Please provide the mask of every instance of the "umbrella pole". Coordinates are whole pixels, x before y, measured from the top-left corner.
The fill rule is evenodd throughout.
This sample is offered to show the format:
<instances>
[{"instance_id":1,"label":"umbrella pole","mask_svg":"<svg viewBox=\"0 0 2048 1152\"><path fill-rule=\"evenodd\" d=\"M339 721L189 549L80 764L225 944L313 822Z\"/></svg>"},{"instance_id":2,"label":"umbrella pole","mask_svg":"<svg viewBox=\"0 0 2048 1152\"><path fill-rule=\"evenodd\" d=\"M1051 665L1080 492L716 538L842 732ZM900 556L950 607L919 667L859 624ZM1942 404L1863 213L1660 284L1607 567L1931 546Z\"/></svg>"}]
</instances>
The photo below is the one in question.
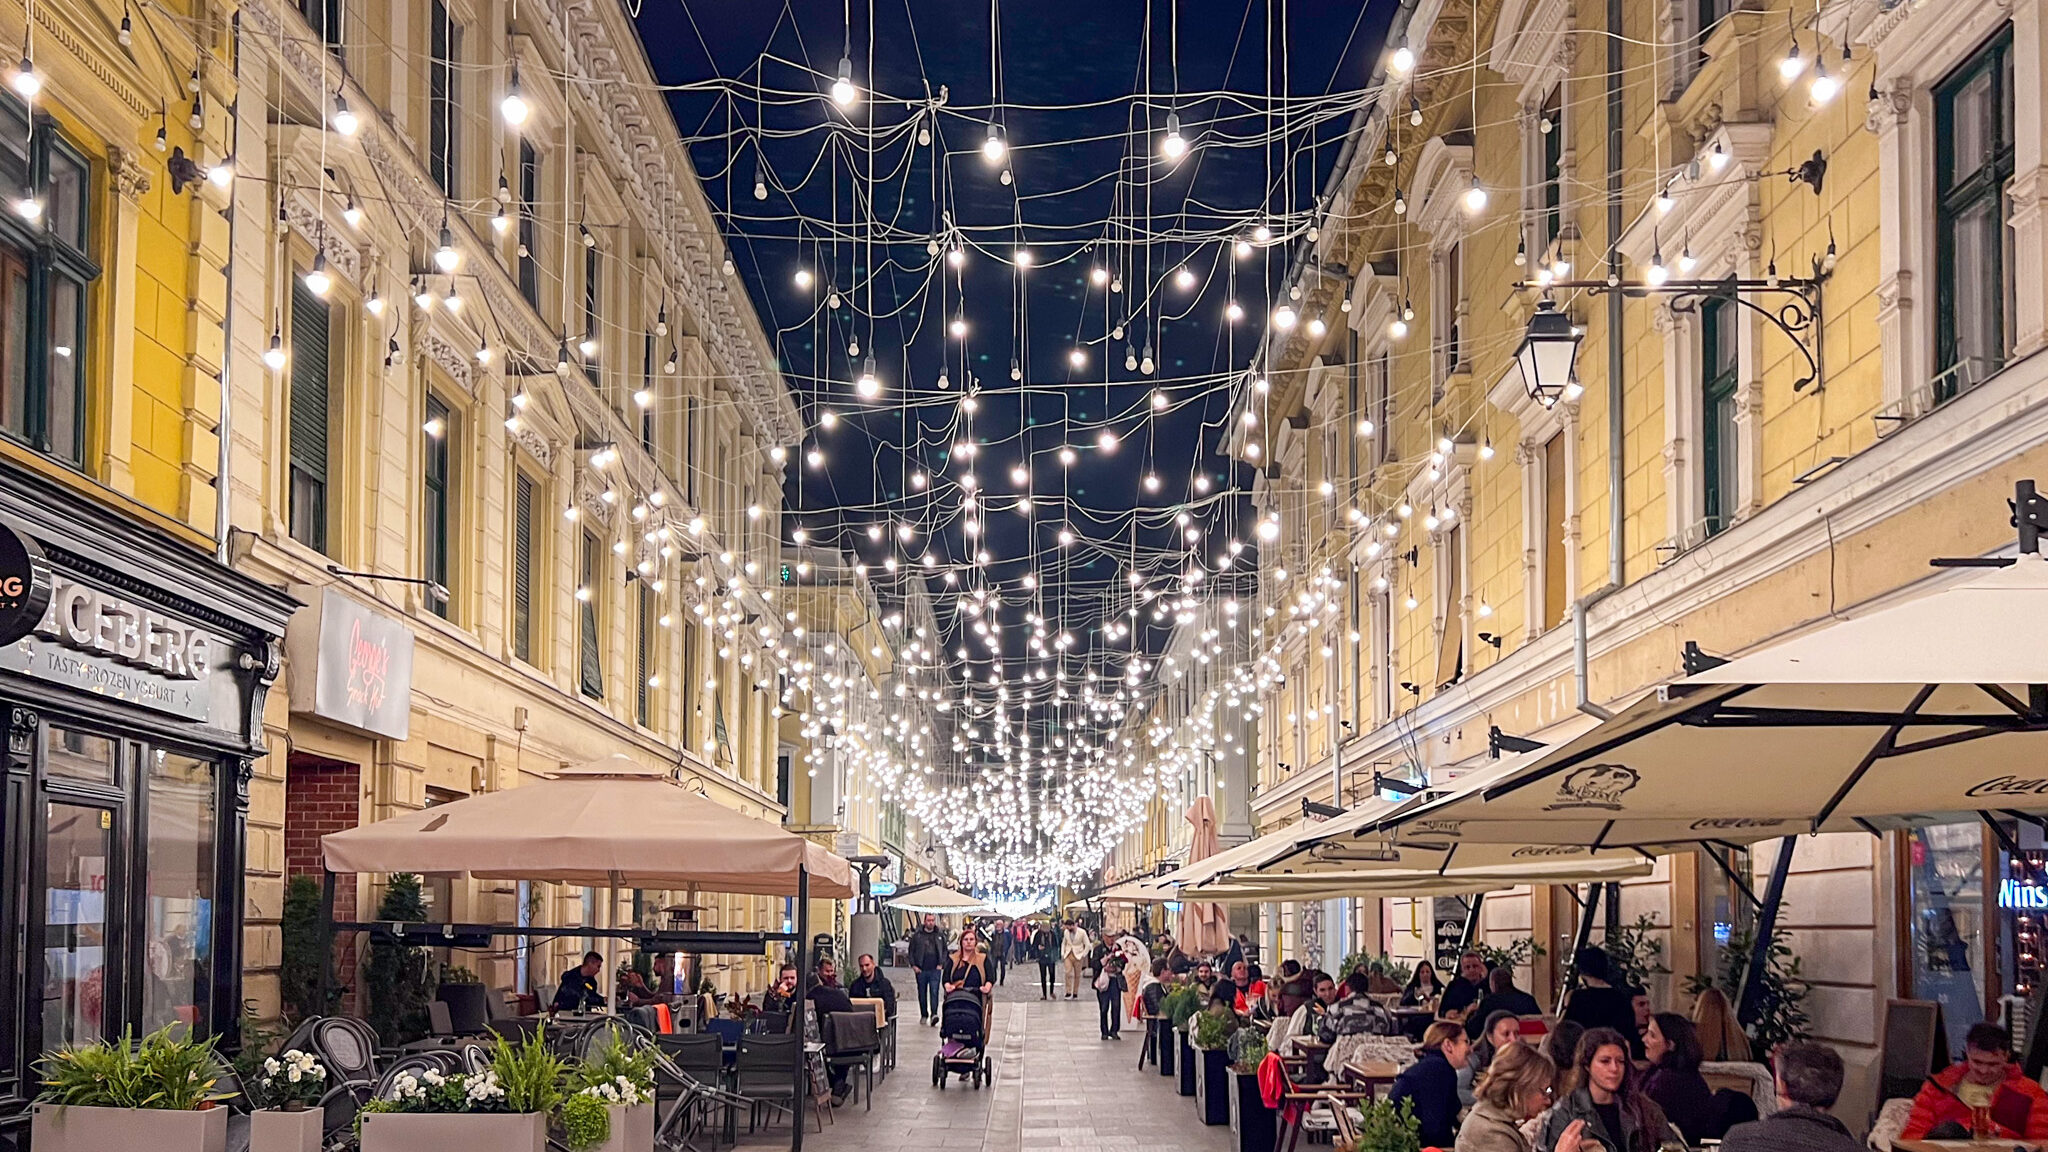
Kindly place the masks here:
<instances>
[{"instance_id":1,"label":"umbrella pole","mask_svg":"<svg viewBox=\"0 0 2048 1152\"><path fill-rule=\"evenodd\" d=\"M337 876L330 870L323 869L323 878L319 916L319 956L318 999L313 1014L318 1016L327 1014L331 996L333 969L334 912L337 888Z\"/></svg>"},{"instance_id":2,"label":"umbrella pole","mask_svg":"<svg viewBox=\"0 0 2048 1152\"><path fill-rule=\"evenodd\" d=\"M1738 1022L1745 1026L1753 1023L1760 1008L1763 972L1768 961L1783 891L1789 871L1789 867L1797 842L1797 836L1786 836L1780 840L1780 847L1759 909L1755 934L1738 1001Z\"/></svg>"},{"instance_id":3,"label":"umbrella pole","mask_svg":"<svg viewBox=\"0 0 2048 1152\"><path fill-rule=\"evenodd\" d=\"M1470 949L1475 943L1479 929L1481 912L1485 898L1485 892L1473 893L1468 910L1467 918L1462 935L1461 950Z\"/></svg>"},{"instance_id":4,"label":"umbrella pole","mask_svg":"<svg viewBox=\"0 0 2048 1152\"><path fill-rule=\"evenodd\" d=\"M792 1007L791 1029L797 1037L793 1073L796 1085L796 1095L792 1102L791 1152L801 1152L804 1139L805 1114L810 1090L805 1049L806 1032L802 1014L809 1010L808 994L811 984L807 952L809 936L809 874L807 868L800 867L797 875L795 960L799 973L797 1002Z\"/></svg>"},{"instance_id":5,"label":"umbrella pole","mask_svg":"<svg viewBox=\"0 0 2048 1152\"><path fill-rule=\"evenodd\" d=\"M1586 946L1590 938L1591 928L1601 889L1600 884L1589 884L1580 907L1579 922L1575 934L1571 957L1575 958L1578 952ZM1571 972L1563 992L1567 997L1578 985L1578 974L1576 965L1572 963ZM1578 894L1574 891L1575 900Z\"/></svg>"}]
</instances>

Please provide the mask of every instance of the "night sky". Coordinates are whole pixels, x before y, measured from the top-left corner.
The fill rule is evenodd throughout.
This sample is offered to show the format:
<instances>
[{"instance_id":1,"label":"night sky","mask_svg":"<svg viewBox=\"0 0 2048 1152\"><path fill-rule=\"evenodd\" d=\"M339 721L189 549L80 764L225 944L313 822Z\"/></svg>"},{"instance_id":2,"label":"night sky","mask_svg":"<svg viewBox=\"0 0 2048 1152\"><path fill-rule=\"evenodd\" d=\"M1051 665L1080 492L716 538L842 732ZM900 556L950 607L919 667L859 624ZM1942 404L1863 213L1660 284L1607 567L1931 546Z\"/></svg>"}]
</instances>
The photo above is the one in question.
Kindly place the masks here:
<instances>
[{"instance_id":1,"label":"night sky","mask_svg":"<svg viewBox=\"0 0 2048 1152\"><path fill-rule=\"evenodd\" d=\"M1239 258L1233 245L1262 221L1305 220L1333 165L1354 102L1293 100L1284 112L1266 92L1359 94L1377 59L1392 0L1347 3L1183 2L1173 30L1165 2L1152 5L1148 54L1145 1L1006 3L1000 11L1000 107L991 108L991 9L980 3L889 0L870 9L821 0L645 0L638 22L658 77L679 90L670 99L748 287L812 434L790 462L787 502L812 543L858 553L883 593L916 570L934 594L949 656L965 642L985 692L992 649L959 629L952 600L977 585L1002 598L1004 672L1012 685L1027 666L1028 612L1074 635L1067 671L1119 669L1130 641L1103 634L1104 617L1130 619L1132 566L1159 592L1197 556L1212 570L1233 533L1249 539L1249 472L1218 455L1219 424L1256 346L1290 250L1276 243ZM842 112L825 97L847 42L861 101ZM963 476L974 475L987 527L979 541L965 534ZM1159 156L1170 107L1192 149L1173 166ZM1202 587L1249 589L1250 553ZM1010 151L994 165L981 152L991 118L1001 121ZM1138 646L1156 653L1168 634L1146 605ZM863 401L854 385L872 355L881 395ZM1125 368L1150 345L1157 367L1151 376ZM1098 264L1121 280L1121 293L1089 281ZM1021 276L1010 261L1021 243L1034 259ZM957 272L945 260L956 240L966 251ZM977 547L990 553L980 576L970 566ZM963 460L951 447L972 440L979 453ZM1097 444L1104 427L1119 438L1112 452ZM1224 315L1233 298L1246 314L1234 325ZM979 391L971 414L961 399L971 381ZM947 332L956 315L968 325L964 340ZM817 277L808 290L793 280L800 267ZM892 554L904 568L894 577L880 566Z\"/></svg>"}]
</instances>

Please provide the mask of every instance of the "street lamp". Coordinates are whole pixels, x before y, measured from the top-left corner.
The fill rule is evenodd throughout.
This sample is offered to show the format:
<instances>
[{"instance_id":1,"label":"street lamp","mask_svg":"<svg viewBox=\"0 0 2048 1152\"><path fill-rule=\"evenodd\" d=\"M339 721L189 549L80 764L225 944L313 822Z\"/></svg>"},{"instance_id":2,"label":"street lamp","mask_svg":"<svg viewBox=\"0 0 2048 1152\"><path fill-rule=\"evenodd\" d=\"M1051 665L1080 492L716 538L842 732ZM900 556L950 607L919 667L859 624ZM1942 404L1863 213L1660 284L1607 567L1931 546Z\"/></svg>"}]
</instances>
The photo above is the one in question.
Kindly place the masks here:
<instances>
[{"instance_id":1,"label":"street lamp","mask_svg":"<svg viewBox=\"0 0 2048 1152\"><path fill-rule=\"evenodd\" d=\"M1558 310L1555 301L1546 295L1539 303L1523 341L1515 356L1528 395L1546 408L1552 407L1576 379L1575 362L1581 338L1569 316Z\"/></svg>"}]
</instances>

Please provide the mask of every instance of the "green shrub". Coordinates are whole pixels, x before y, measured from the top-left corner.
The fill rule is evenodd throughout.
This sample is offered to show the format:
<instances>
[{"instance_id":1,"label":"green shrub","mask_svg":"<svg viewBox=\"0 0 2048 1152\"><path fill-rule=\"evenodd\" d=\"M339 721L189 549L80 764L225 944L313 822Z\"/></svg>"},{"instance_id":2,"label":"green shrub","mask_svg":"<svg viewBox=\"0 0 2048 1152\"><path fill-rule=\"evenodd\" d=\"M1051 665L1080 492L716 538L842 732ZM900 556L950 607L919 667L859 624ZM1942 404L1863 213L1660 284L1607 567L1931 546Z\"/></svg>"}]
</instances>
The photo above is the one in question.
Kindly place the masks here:
<instances>
[{"instance_id":1,"label":"green shrub","mask_svg":"<svg viewBox=\"0 0 2048 1152\"><path fill-rule=\"evenodd\" d=\"M281 917L280 993L287 1021L296 1023L318 1015L331 1014L339 1004L341 993L339 981L331 982L326 1005L319 1004L321 964L319 913L320 909L320 885L312 876L290 877L287 883Z\"/></svg>"},{"instance_id":2,"label":"green shrub","mask_svg":"<svg viewBox=\"0 0 2048 1152\"><path fill-rule=\"evenodd\" d=\"M1234 1070L1245 1073L1255 1073L1269 1051L1264 1033L1255 1028L1243 1028L1231 1037L1228 1045Z\"/></svg>"},{"instance_id":3,"label":"green shrub","mask_svg":"<svg viewBox=\"0 0 2048 1152\"><path fill-rule=\"evenodd\" d=\"M549 1051L541 1037L537 1034L516 1043L501 1037L494 1044L490 1068L504 1091L507 1109L514 1112L553 1113L563 1098L564 1063Z\"/></svg>"},{"instance_id":4,"label":"green shrub","mask_svg":"<svg viewBox=\"0 0 2048 1152\"><path fill-rule=\"evenodd\" d=\"M606 1102L595 1096L580 1093L566 1098L560 1109L560 1120L567 1146L573 1152L579 1152L605 1142L610 1136L610 1116Z\"/></svg>"},{"instance_id":5,"label":"green shrub","mask_svg":"<svg viewBox=\"0 0 2048 1152\"><path fill-rule=\"evenodd\" d=\"M1403 1100L1398 1107L1389 1102L1365 1100L1358 1104L1362 1116L1357 1140L1351 1145L1351 1152L1419 1152L1421 1145L1419 1135L1419 1121L1414 1117L1410 1100Z\"/></svg>"},{"instance_id":6,"label":"green shrub","mask_svg":"<svg viewBox=\"0 0 2048 1152\"><path fill-rule=\"evenodd\" d=\"M227 1098L228 1094L215 1091L222 1066L211 1038L194 1041L183 1025L171 1025L147 1035L137 1044L126 1031L118 1041L105 1040L84 1047L47 1053L41 1060L44 1090L38 1099L58 1105L190 1111Z\"/></svg>"},{"instance_id":7,"label":"green shrub","mask_svg":"<svg viewBox=\"0 0 2048 1152\"><path fill-rule=\"evenodd\" d=\"M1223 1050L1239 1027L1235 1016L1219 1012L1204 1011L1195 1015L1190 1042L1195 1047L1208 1050Z\"/></svg>"},{"instance_id":8,"label":"green shrub","mask_svg":"<svg viewBox=\"0 0 2048 1152\"><path fill-rule=\"evenodd\" d=\"M366 1018L384 1046L397 1046L426 1036L429 1028L427 1006L433 995L430 954L426 948L413 946L380 936L372 936L365 976L367 1007ZM423 923L427 916L418 876L400 872L392 876L375 918L380 921Z\"/></svg>"},{"instance_id":9,"label":"green shrub","mask_svg":"<svg viewBox=\"0 0 2048 1152\"><path fill-rule=\"evenodd\" d=\"M1161 1004L1161 1014L1167 1016L1174 1028L1184 1030L1188 1027L1188 1020L1202 1008L1202 994L1199 988L1189 985L1174 989Z\"/></svg>"}]
</instances>

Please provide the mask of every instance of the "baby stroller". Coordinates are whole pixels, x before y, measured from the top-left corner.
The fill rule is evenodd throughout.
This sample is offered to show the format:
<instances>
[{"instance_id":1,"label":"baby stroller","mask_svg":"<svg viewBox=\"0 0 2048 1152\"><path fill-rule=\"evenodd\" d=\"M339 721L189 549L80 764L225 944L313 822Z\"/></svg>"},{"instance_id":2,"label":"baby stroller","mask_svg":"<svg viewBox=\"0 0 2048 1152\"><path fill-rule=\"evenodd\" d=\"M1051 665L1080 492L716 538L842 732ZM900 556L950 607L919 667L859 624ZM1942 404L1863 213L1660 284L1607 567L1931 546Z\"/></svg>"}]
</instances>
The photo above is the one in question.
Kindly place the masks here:
<instances>
[{"instance_id":1,"label":"baby stroller","mask_svg":"<svg viewBox=\"0 0 2048 1152\"><path fill-rule=\"evenodd\" d=\"M932 1058L933 1083L943 1090L949 1077L956 1074L971 1081L976 1089L993 1081L992 1060L986 1055L985 1004L982 992L963 989L946 994L942 1006L940 1026L941 1048Z\"/></svg>"}]
</instances>

